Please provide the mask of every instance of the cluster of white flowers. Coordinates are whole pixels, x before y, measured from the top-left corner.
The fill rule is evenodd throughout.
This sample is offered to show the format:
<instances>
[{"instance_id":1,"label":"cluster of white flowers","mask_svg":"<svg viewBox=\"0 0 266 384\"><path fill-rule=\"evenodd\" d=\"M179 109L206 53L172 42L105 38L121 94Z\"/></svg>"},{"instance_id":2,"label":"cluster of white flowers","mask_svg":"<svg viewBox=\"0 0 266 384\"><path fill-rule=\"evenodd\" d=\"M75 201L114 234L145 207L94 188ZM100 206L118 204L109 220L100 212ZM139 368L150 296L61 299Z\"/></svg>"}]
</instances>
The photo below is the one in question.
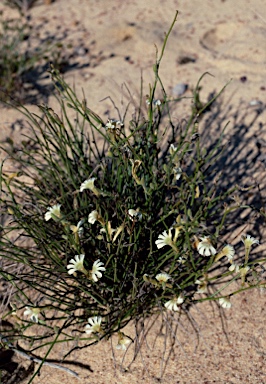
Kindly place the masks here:
<instances>
[{"instance_id":1,"label":"cluster of white flowers","mask_svg":"<svg viewBox=\"0 0 266 384\"><path fill-rule=\"evenodd\" d=\"M241 237L245 247L245 264L239 265L234 262L235 249L232 245L227 244L218 252L212 243L210 237L206 236L196 238L195 247L200 255L207 257L217 256L214 259L215 262L225 256L231 264L228 271L239 273L243 284L250 268L247 264L251 246L255 244L259 244L259 241L249 235ZM97 282L102 278L103 273L106 269L103 262L98 259L93 263L91 270L87 270L84 265L85 254L75 255L69 262L66 268L69 275L76 275L76 271L84 274L93 282ZM185 227L180 221L180 216L176 223L169 229L160 234L155 242L158 250L169 245L175 252L179 252L176 245L177 238ZM88 223L93 224L98 221L101 224L100 235L105 233L110 241L114 242L118 236L124 229L124 223L116 229L112 229L110 221L106 222L97 210L93 210L88 217ZM144 280L153 284L157 288L172 288L172 285L168 283L172 278L167 272L161 272L156 275L154 280L145 274ZM95 316L88 319L88 323L85 327L85 331L88 335L95 334L100 334L102 331L102 316ZM52 220L64 223L60 203L47 208L48 209L44 217L46 221ZM180 311L186 297L181 293L164 303L164 306L167 310L176 312ZM80 186L79 192L87 190L91 191L98 197L101 193L95 186L95 177L85 180ZM39 319L40 309L32 307L26 307L24 315L29 316L31 321L38 323ZM143 216L139 209L130 208L127 212L128 218L135 223L142 220ZM121 332L118 332L118 340L117 349L126 350L131 340ZM75 225L70 225L69 228L75 235L82 236L84 230L83 225L86 220L82 219ZM198 286L197 293L206 293L208 282L207 275L200 280L194 281ZM219 297L218 302L221 307L226 309L231 308L231 304L230 297ZM139 179L136 173L141 161L140 160L132 161L132 175L139 185ZM106 127L107 130L115 130L121 122L112 120L108 120ZM176 181L182 176L182 169L177 165L174 169ZM176 149L172 143L170 149L170 153L173 158L176 156ZM186 260L179 256L180 263ZM158 100L155 105L160 106L160 101ZM174 162L178 165L178 157Z\"/></svg>"},{"instance_id":2,"label":"cluster of white flowers","mask_svg":"<svg viewBox=\"0 0 266 384\"><path fill-rule=\"evenodd\" d=\"M103 332L102 324L103 320L104 319L100 316L93 316L95 317L88 318L88 324L86 324L85 329L85 333L89 335L89 336L93 334L97 334L97 335ZM116 346L116 349L125 351L127 348L128 344L132 343L131 342L130 338L128 337L123 333L119 331L118 334L118 342Z\"/></svg>"},{"instance_id":3,"label":"cluster of white flowers","mask_svg":"<svg viewBox=\"0 0 266 384\"><path fill-rule=\"evenodd\" d=\"M73 274L77 272L81 272L88 276L95 282L97 282L102 276L102 272L105 271L104 263L102 263L99 259L94 262L92 268L89 272L85 269L84 264L84 260L85 256L86 255L83 254L79 255L75 255L74 259L71 259L68 265L67 264L68 274Z\"/></svg>"}]
</instances>

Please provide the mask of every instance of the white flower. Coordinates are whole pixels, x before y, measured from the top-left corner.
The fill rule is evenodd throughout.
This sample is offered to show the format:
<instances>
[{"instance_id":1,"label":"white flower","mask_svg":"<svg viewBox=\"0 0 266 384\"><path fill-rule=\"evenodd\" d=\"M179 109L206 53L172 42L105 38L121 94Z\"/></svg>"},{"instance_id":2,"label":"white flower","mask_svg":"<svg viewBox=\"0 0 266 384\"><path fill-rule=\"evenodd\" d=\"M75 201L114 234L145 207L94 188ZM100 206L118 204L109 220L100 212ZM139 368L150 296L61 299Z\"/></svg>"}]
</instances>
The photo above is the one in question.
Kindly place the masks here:
<instances>
[{"instance_id":1,"label":"white flower","mask_svg":"<svg viewBox=\"0 0 266 384\"><path fill-rule=\"evenodd\" d=\"M131 341L131 340L121 332L119 332L118 339L118 344L116 345L116 349L120 350L124 350L124 352L127 348L127 346Z\"/></svg>"},{"instance_id":2,"label":"white flower","mask_svg":"<svg viewBox=\"0 0 266 384\"><path fill-rule=\"evenodd\" d=\"M236 273L238 273L240 269L239 265L238 265L234 263L233 262L229 268L228 267L229 271L233 272L234 271Z\"/></svg>"},{"instance_id":3,"label":"white flower","mask_svg":"<svg viewBox=\"0 0 266 384\"><path fill-rule=\"evenodd\" d=\"M250 267L249 266L245 266L245 267L240 268L240 271L239 269L241 276L243 275L246 275L250 269Z\"/></svg>"},{"instance_id":4,"label":"white flower","mask_svg":"<svg viewBox=\"0 0 266 384\"><path fill-rule=\"evenodd\" d=\"M91 212L88 217L88 221L90 224L94 224L98 219L99 214L98 214L97 210L95 210Z\"/></svg>"},{"instance_id":5,"label":"white flower","mask_svg":"<svg viewBox=\"0 0 266 384\"><path fill-rule=\"evenodd\" d=\"M106 233L107 235L108 240L112 240L112 237L113 233L117 231L117 229L113 229L111 226L111 222L109 220L106 227L107 227L107 231L105 228L101 228L100 231L100 237L102 233Z\"/></svg>"},{"instance_id":6,"label":"white flower","mask_svg":"<svg viewBox=\"0 0 266 384\"><path fill-rule=\"evenodd\" d=\"M172 246L172 236L171 229L169 229L168 234L166 230L161 234L159 235L157 240L155 241L155 245L156 243L158 250L166 245L168 245Z\"/></svg>"},{"instance_id":7,"label":"white flower","mask_svg":"<svg viewBox=\"0 0 266 384\"><path fill-rule=\"evenodd\" d=\"M229 261L232 260L234 255L235 255L235 251L233 246L229 244L228 244L222 249L223 255L227 257Z\"/></svg>"},{"instance_id":8,"label":"white flower","mask_svg":"<svg viewBox=\"0 0 266 384\"><path fill-rule=\"evenodd\" d=\"M40 312L40 308L27 307L26 305L26 310L24 312L24 316L30 316L30 320L36 323L38 323L38 316Z\"/></svg>"},{"instance_id":9,"label":"white flower","mask_svg":"<svg viewBox=\"0 0 266 384\"><path fill-rule=\"evenodd\" d=\"M90 189L88 190L94 191L95 189L94 183L96 179L97 178L91 178L86 180L81 184L80 188L80 192L84 191L86 189Z\"/></svg>"},{"instance_id":10,"label":"white flower","mask_svg":"<svg viewBox=\"0 0 266 384\"><path fill-rule=\"evenodd\" d=\"M99 317L95 316L93 317L88 319L88 323L90 323L85 326L85 332L88 334L94 333L98 333L102 331L101 326L102 318L100 315Z\"/></svg>"},{"instance_id":11,"label":"white flower","mask_svg":"<svg viewBox=\"0 0 266 384\"><path fill-rule=\"evenodd\" d=\"M209 256L217 254L215 249L211 243L209 238L207 237L200 237L201 241L197 244L197 248L199 253L204 256Z\"/></svg>"},{"instance_id":12,"label":"white flower","mask_svg":"<svg viewBox=\"0 0 266 384\"><path fill-rule=\"evenodd\" d=\"M155 276L156 280L160 283L162 284L167 282L171 277L167 273L163 272L164 273L160 273Z\"/></svg>"},{"instance_id":13,"label":"white flower","mask_svg":"<svg viewBox=\"0 0 266 384\"><path fill-rule=\"evenodd\" d=\"M159 99L155 100L154 101L154 105L156 106L160 106L161 104L161 100Z\"/></svg>"},{"instance_id":14,"label":"white flower","mask_svg":"<svg viewBox=\"0 0 266 384\"><path fill-rule=\"evenodd\" d=\"M93 264L92 270L90 271L92 280L95 282L96 282L102 277L102 273L99 271L104 271L106 270L105 267L102 266L104 265L98 258Z\"/></svg>"},{"instance_id":15,"label":"white flower","mask_svg":"<svg viewBox=\"0 0 266 384\"><path fill-rule=\"evenodd\" d=\"M225 256L228 258L228 261L232 261L233 259L234 254L235 256L235 251L233 246L229 244L227 244L216 256L215 261L217 261L221 258Z\"/></svg>"},{"instance_id":16,"label":"white flower","mask_svg":"<svg viewBox=\"0 0 266 384\"><path fill-rule=\"evenodd\" d=\"M176 149L175 144L171 144L169 150L169 152L172 157L173 153L174 155L177 150L177 147Z\"/></svg>"},{"instance_id":17,"label":"white flower","mask_svg":"<svg viewBox=\"0 0 266 384\"><path fill-rule=\"evenodd\" d=\"M118 129L118 126L123 127L124 124L119 120L108 119L108 120L105 126L106 130L111 130Z\"/></svg>"},{"instance_id":18,"label":"white flower","mask_svg":"<svg viewBox=\"0 0 266 384\"><path fill-rule=\"evenodd\" d=\"M198 284L199 286L197 290L197 293L206 293L207 291L207 282L206 280L200 281L202 280L197 280L196 279L195 284Z\"/></svg>"},{"instance_id":19,"label":"white flower","mask_svg":"<svg viewBox=\"0 0 266 384\"><path fill-rule=\"evenodd\" d=\"M256 244L258 245L259 244L259 240L255 239L256 238L249 236L251 235L246 235L246 237L244 236L242 236L242 239L241 239L245 246L245 248L249 248L252 246L250 245Z\"/></svg>"},{"instance_id":20,"label":"white flower","mask_svg":"<svg viewBox=\"0 0 266 384\"><path fill-rule=\"evenodd\" d=\"M85 255L83 254L79 255L75 255L74 259L71 259L68 265L67 264L68 274L73 274L78 271L85 273L86 273L86 269L85 269L83 264Z\"/></svg>"},{"instance_id":21,"label":"white flower","mask_svg":"<svg viewBox=\"0 0 266 384\"><path fill-rule=\"evenodd\" d=\"M140 221L142 220L142 214L137 210L133 209L129 209L128 212L128 213L130 220L134 221L135 218L137 220Z\"/></svg>"},{"instance_id":22,"label":"white flower","mask_svg":"<svg viewBox=\"0 0 266 384\"><path fill-rule=\"evenodd\" d=\"M108 119L108 120L105 126L106 129L114 129L115 127L115 121L111 119Z\"/></svg>"},{"instance_id":23,"label":"white flower","mask_svg":"<svg viewBox=\"0 0 266 384\"><path fill-rule=\"evenodd\" d=\"M218 301L221 307L227 309L231 308L232 304L231 305L230 298L228 297L224 298L219 298L219 300Z\"/></svg>"},{"instance_id":24,"label":"white flower","mask_svg":"<svg viewBox=\"0 0 266 384\"><path fill-rule=\"evenodd\" d=\"M61 214L60 210L61 206L60 204L57 204L53 206L48 208L48 210L45 214L45 220L47 221L51 219L51 218L55 221L59 221L61 218Z\"/></svg>"},{"instance_id":25,"label":"white flower","mask_svg":"<svg viewBox=\"0 0 266 384\"><path fill-rule=\"evenodd\" d=\"M249 236L251 235L246 235L246 237L244 236L242 236L242 242L244 243L245 249L245 264L249 263L248 262L251 246L251 245L255 244L259 244L259 240L255 239L256 238Z\"/></svg>"},{"instance_id":26,"label":"white flower","mask_svg":"<svg viewBox=\"0 0 266 384\"><path fill-rule=\"evenodd\" d=\"M182 172L182 171L181 167L174 167L173 170L174 175L175 173L175 178L177 181L181 178Z\"/></svg>"},{"instance_id":27,"label":"white flower","mask_svg":"<svg viewBox=\"0 0 266 384\"><path fill-rule=\"evenodd\" d=\"M83 219L79 221L77 225L78 226L71 225L70 228L75 235L77 233L80 237L83 234L84 230L85 229L81 226L84 224L84 219Z\"/></svg>"},{"instance_id":28,"label":"white flower","mask_svg":"<svg viewBox=\"0 0 266 384\"><path fill-rule=\"evenodd\" d=\"M98 236L98 239L102 239L102 237L101 233L107 233L108 235L108 240L110 240L114 243L120 234L124 229L124 224L120 225L118 228L114 229L111 227L111 223L112 222L108 221L107 226L107 232L105 228L101 228L100 231L100 236ZM113 233L115 233L114 237L113 238Z\"/></svg>"},{"instance_id":29,"label":"white flower","mask_svg":"<svg viewBox=\"0 0 266 384\"><path fill-rule=\"evenodd\" d=\"M121 225L115 230L116 232L112 241L114 243L120 234L124 229L124 224Z\"/></svg>"},{"instance_id":30,"label":"white flower","mask_svg":"<svg viewBox=\"0 0 266 384\"><path fill-rule=\"evenodd\" d=\"M242 284L243 285L245 284L246 276L248 272L250 269L250 267L249 266L245 266L245 267L240 268L240 270L239 270L241 278Z\"/></svg>"},{"instance_id":31,"label":"white flower","mask_svg":"<svg viewBox=\"0 0 266 384\"><path fill-rule=\"evenodd\" d=\"M184 298L183 295L179 295L178 297L174 297L174 298L166 302L164 305L168 310L175 311L179 311L180 309L181 304L184 302Z\"/></svg>"}]
</instances>

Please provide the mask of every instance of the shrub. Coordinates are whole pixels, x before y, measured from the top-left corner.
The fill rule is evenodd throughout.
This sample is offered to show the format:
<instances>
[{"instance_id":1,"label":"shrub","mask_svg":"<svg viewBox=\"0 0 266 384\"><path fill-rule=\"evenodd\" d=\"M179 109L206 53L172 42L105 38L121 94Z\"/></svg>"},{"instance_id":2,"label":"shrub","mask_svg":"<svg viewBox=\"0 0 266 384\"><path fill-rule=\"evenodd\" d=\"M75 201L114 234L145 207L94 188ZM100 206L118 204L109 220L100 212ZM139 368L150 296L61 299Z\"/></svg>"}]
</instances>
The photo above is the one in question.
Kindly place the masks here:
<instances>
[{"instance_id":1,"label":"shrub","mask_svg":"<svg viewBox=\"0 0 266 384\"><path fill-rule=\"evenodd\" d=\"M141 98L139 107L129 123L111 119L106 122L88 107L85 99L80 101L74 91L69 87L56 69L51 68L51 75L58 92L60 112L41 106L39 116L21 106L19 110L26 116L31 127L31 133L19 148L4 148L15 170L9 173L2 171L2 212L10 217L2 229L1 254L3 262L1 274L14 290L10 299L11 311L21 319L15 328L5 335L12 340L25 340L31 352L48 345L51 349L55 343L74 341L86 347L116 333L119 339L117 347L124 350L131 339L121 331L131 319L139 321L159 311L181 312L198 302L215 299L224 309L231 306L230 297L243 290L263 286L254 261L249 258L252 245L259 242L249 235L243 236L243 256L237 264L234 246L224 243L221 234L226 228L231 212L247 207L232 203L231 196L238 187L226 189L220 188L215 166L221 150L222 136L209 152L204 149L198 127L198 119L219 95L204 105L199 100L200 79L193 93L193 107L190 117L185 124L174 124L171 117L177 100L168 98L159 75L159 70L167 40L175 22L175 17L154 67L154 81L145 104ZM238 288L228 291L233 281L239 281ZM156 98L158 87L163 95L161 99ZM32 326L38 327L38 332L29 332ZM252 275L255 279L247 279Z\"/></svg>"},{"instance_id":2,"label":"shrub","mask_svg":"<svg viewBox=\"0 0 266 384\"><path fill-rule=\"evenodd\" d=\"M4 1L4 4L12 8L16 8L22 15L26 15L29 10L34 6L37 1L38 0L6 0L8 1Z\"/></svg>"},{"instance_id":3,"label":"shrub","mask_svg":"<svg viewBox=\"0 0 266 384\"><path fill-rule=\"evenodd\" d=\"M55 40L55 37L50 34L40 39L40 32L42 25L35 27L32 25L29 17L23 17L11 19L4 18L3 14L0 14L0 69L1 73L0 84L0 101L4 102L11 99L23 102L29 96L29 85L35 84L35 94L36 88L40 91L43 87L38 84L39 79L44 72L46 74L47 65L51 60L58 69L65 66L68 59L65 55L65 50L60 37Z\"/></svg>"}]
</instances>

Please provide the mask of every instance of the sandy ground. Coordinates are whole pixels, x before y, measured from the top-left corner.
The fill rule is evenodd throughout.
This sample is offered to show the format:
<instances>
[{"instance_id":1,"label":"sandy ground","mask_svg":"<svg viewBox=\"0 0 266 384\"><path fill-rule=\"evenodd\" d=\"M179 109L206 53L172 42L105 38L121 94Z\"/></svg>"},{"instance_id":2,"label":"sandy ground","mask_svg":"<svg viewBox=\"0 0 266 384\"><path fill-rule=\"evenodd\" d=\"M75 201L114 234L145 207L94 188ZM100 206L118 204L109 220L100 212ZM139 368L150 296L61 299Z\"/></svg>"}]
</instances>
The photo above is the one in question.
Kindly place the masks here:
<instances>
[{"instance_id":1,"label":"sandy ground","mask_svg":"<svg viewBox=\"0 0 266 384\"><path fill-rule=\"evenodd\" d=\"M70 66L66 69L65 78L69 84L74 84L78 93L84 91L89 107L104 118L119 118L109 97L114 101L123 116L129 96L126 87L130 90L131 96L137 100L140 93L140 78L142 73L144 81L144 92L148 93L148 85L153 79L152 67L155 57L155 43L159 48L178 8L180 14L169 40L161 68L161 76L168 94L177 97L180 84L188 84L185 96L190 96L192 88L205 71L213 75L204 79L202 92L203 100L207 100L209 94L220 89L231 80L221 99L221 104L210 116L200 130L207 141L218 136L222 126L230 119L226 134L228 155L223 158L223 167L228 166L228 180L246 184L255 183L261 185L261 197L266 198L264 189L266 149L265 133L266 59L266 4L264 0L206 0L201 2L194 0L181 1L171 0L57 0L51 4L38 3L30 12L34 24L42 25L41 34L48 33L61 41L64 45L71 44ZM124 355L116 350L114 358L110 341L79 351L69 358L67 366L80 374L80 380L46 366L33 383L84 383L88 384L125 383L153 383L160 382L172 384L243 383L262 384L266 382L266 338L265 293L257 290L247 292L233 298L233 308L222 314L215 305L200 304L182 317L177 326L175 347L165 344L167 328L160 329L160 321L156 320L147 337L147 343L142 348L142 353L125 373L120 367ZM2 107L0 119L0 141L10 137L18 143L22 132L18 112ZM49 104L56 108L54 97L49 93L49 77L43 72L38 83L40 88L28 98L28 106L36 101ZM189 106L189 100L186 105L180 104L176 113L176 120L184 118ZM128 366L133 352L131 345L122 366ZM263 242L264 226L257 228L254 234ZM56 359L64 350L55 350L50 357ZM248 218L246 230L255 228ZM5 7L5 11L8 16L17 14ZM133 325L127 331L133 335Z\"/></svg>"}]
</instances>

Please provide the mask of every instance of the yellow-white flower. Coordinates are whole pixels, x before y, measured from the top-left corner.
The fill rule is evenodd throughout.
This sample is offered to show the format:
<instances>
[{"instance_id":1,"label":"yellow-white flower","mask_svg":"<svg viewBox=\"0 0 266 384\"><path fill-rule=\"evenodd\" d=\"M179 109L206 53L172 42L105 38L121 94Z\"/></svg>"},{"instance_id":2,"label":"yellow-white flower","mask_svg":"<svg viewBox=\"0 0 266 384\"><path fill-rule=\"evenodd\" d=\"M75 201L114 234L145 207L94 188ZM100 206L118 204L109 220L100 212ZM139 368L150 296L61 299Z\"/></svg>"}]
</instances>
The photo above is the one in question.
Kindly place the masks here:
<instances>
[{"instance_id":1,"label":"yellow-white flower","mask_svg":"<svg viewBox=\"0 0 266 384\"><path fill-rule=\"evenodd\" d=\"M96 179L97 178L91 178L86 180L81 184L80 188L80 192L84 191L86 189L93 190L95 188L94 183Z\"/></svg>"},{"instance_id":2,"label":"yellow-white flower","mask_svg":"<svg viewBox=\"0 0 266 384\"><path fill-rule=\"evenodd\" d=\"M170 145L169 152L171 156L175 154L177 150L177 149L173 143Z\"/></svg>"},{"instance_id":3,"label":"yellow-white flower","mask_svg":"<svg viewBox=\"0 0 266 384\"><path fill-rule=\"evenodd\" d=\"M106 124L105 126L106 130L111 130L118 129L119 125L121 127L123 127L124 124L119 120L108 119Z\"/></svg>"},{"instance_id":4,"label":"yellow-white flower","mask_svg":"<svg viewBox=\"0 0 266 384\"><path fill-rule=\"evenodd\" d=\"M159 249L167 245L173 246L171 245L173 244L172 237L172 233L170 228L168 232L168 234L166 230L161 234L159 235L157 240L155 241L155 245L156 243L158 249Z\"/></svg>"},{"instance_id":5,"label":"yellow-white flower","mask_svg":"<svg viewBox=\"0 0 266 384\"><path fill-rule=\"evenodd\" d=\"M229 244L227 244L217 255L215 259L215 261L217 261L221 258L225 256L228 258L228 261L232 261L233 259L234 254L235 256L235 251L233 246Z\"/></svg>"},{"instance_id":6,"label":"yellow-white flower","mask_svg":"<svg viewBox=\"0 0 266 384\"><path fill-rule=\"evenodd\" d=\"M108 120L105 126L106 129L114 129L116 128L115 121L111 119L108 119Z\"/></svg>"},{"instance_id":7,"label":"yellow-white flower","mask_svg":"<svg viewBox=\"0 0 266 384\"><path fill-rule=\"evenodd\" d=\"M91 178L86 180L81 184L80 188L80 192L82 192L87 189L91 190L97 197L98 195L99 197L100 193L96 187L95 187L94 183L96 179L97 178Z\"/></svg>"},{"instance_id":8,"label":"yellow-white flower","mask_svg":"<svg viewBox=\"0 0 266 384\"><path fill-rule=\"evenodd\" d=\"M239 269L239 270L241 278L242 284L243 285L245 284L246 276L247 274L250 269L250 267L248 266L246 266Z\"/></svg>"},{"instance_id":9,"label":"yellow-white flower","mask_svg":"<svg viewBox=\"0 0 266 384\"><path fill-rule=\"evenodd\" d=\"M88 319L88 323L85 327L85 331L87 334L96 333L100 333L102 330L101 326L102 318L101 316L98 317L96 316L93 317Z\"/></svg>"},{"instance_id":10,"label":"yellow-white flower","mask_svg":"<svg viewBox=\"0 0 266 384\"><path fill-rule=\"evenodd\" d=\"M154 105L156 106L160 106L161 104L161 100L159 99L155 100L154 101Z\"/></svg>"},{"instance_id":11,"label":"yellow-white flower","mask_svg":"<svg viewBox=\"0 0 266 384\"><path fill-rule=\"evenodd\" d=\"M105 221L104 220L100 214L97 210L95 210L91 212L88 217L88 221L90 224L94 224L97 220L101 225L105 225Z\"/></svg>"},{"instance_id":12,"label":"yellow-white flower","mask_svg":"<svg viewBox=\"0 0 266 384\"><path fill-rule=\"evenodd\" d=\"M245 235L247 236L242 236L242 239L241 239L245 246L245 248L249 248L252 246L250 245L256 244L258 245L259 244L259 240L255 239L256 238L249 236L251 235Z\"/></svg>"},{"instance_id":13,"label":"yellow-white flower","mask_svg":"<svg viewBox=\"0 0 266 384\"><path fill-rule=\"evenodd\" d=\"M127 348L127 346L131 341L131 340L121 332L119 332L118 335L118 342L116 346L116 349L120 350L124 350L124 352Z\"/></svg>"},{"instance_id":14,"label":"yellow-white flower","mask_svg":"<svg viewBox=\"0 0 266 384\"><path fill-rule=\"evenodd\" d=\"M173 169L173 173L175 176L175 180L177 180L177 181L181 178L182 172L182 168L180 167L174 167Z\"/></svg>"},{"instance_id":15,"label":"yellow-white flower","mask_svg":"<svg viewBox=\"0 0 266 384\"><path fill-rule=\"evenodd\" d=\"M96 237L100 240L104 239L103 238L102 233L106 233L107 235L108 241L112 241L114 243L120 234L123 232L124 228L124 224L121 224L118 228L114 229L111 227L111 223L112 222L108 221L107 226L107 231L105 228L101 228L100 231L100 235ZM113 235L114 233L114 237Z\"/></svg>"},{"instance_id":16,"label":"yellow-white flower","mask_svg":"<svg viewBox=\"0 0 266 384\"><path fill-rule=\"evenodd\" d=\"M48 210L45 214L45 220L47 221L51 219L53 219L55 221L60 221L61 217L61 210L60 212L61 205L59 204L57 204L53 206L48 208Z\"/></svg>"},{"instance_id":17,"label":"yellow-white flower","mask_svg":"<svg viewBox=\"0 0 266 384\"><path fill-rule=\"evenodd\" d=\"M74 259L72 259L70 260L68 266L67 264L68 274L73 274L78 271L86 274L87 273L86 269L85 269L83 264L85 255L83 254L79 255L75 255Z\"/></svg>"},{"instance_id":18,"label":"yellow-white flower","mask_svg":"<svg viewBox=\"0 0 266 384\"><path fill-rule=\"evenodd\" d=\"M75 235L76 233L80 236L82 236L83 232L84 232L84 228L82 227L84 223L84 219L83 219L79 221L77 225L78 226L71 225L70 228Z\"/></svg>"},{"instance_id":19,"label":"yellow-white flower","mask_svg":"<svg viewBox=\"0 0 266 384\"><path fill-rule=\"evenodd\" d=\"M205 280L196 280L195 283L196 284L198 285L197 293L206 293L207 291L207 281Z\"/></svg>"},{"instance_id":20,"label":"yellow-white flower","mask_svg":"<svg viewBox=\"0 0 266 384\"><path fill-rule=\"evenodd\" d=\"M117 231L117 230L111 227L111 223L112 222L108 221L107 226L107 231L105 228L101 228L100 231L100 236L102 233L106 233L108 237L108 240L112 240L112 237L113 233Z\"/></svg>"},{"instance_id":21,"label":"yellow-white flower","mask_svg":"<svg viewBox=\"0 0 266 384\"><path fill-rule=\"evenodd\" d=\"M167 282L171 277L167 273L163 272L164 273L160 273L155 276L156 280L160 283L162 284Z\"/></svg>"},{"instance_id":22,"label":"yellow-white flower","mask_svg":"<svg viewBox=\"0 0 266 384\"><path fill-rule=\"evenodd\" d=\"M36 323L38 323L38 316L41 310L39 309L41 308L37 308L25 306L26 310L24 312L24 316L30 316L30 320Z\"/></svg>"},{"instance_id":23,"label":"yellow-white flower","mask_svg":"<svg viewBox=\"0 0 266 384\"><path fill-rule=\"evenodd\" d=\"M242 242L244 243L245 249L245 264L249 263L248 262L251 246L254 244L259 244L259 240L255 239L256 238L249 236L251 235L245 235L247 236L242 236Z\"/></svg>"},{"instance_id":24,"label":"yellow-white flower","mask_svg":"<svg viewBox=\"0 0 266 384\"><path fill-rule=\"evenodd\" d=\"M211 243L209 238L207 237L200 237L201 241L197 243L197 249L200 254L204 256L209 256L217 254L215 249Z\"/></svg>"},{"instance_id":25,"label":"yellow-white flower","mask_svg":"<svg viewBox=\"0 0 266 384\"><path fill-rule=\"evenodd\" d=\"M88 221L90 224L94 224L98 219L99 215L97 211L98 210L95 210L91 212L88 217Z\"/></svg>"},{"instance_id":26,"label":"yellow-white flower","mask_svg":"<svg viewBox=\"0 0 266 384\"><path fill-rule=\"evenodd\" d=\"M106 270L105 267L102 266L104 265L98 258L93 264L92 270L90 271L91 277L94 282L97 282L102 276L102 275L101 271L105 271Z\"/></svg>"},{"instance_id":27,"label":"yellow-white flower","mask_svg":"<svg viewBox=\"0 0 266 384\"><path fill-rule=\"evenodd\" d=\"M120 234L124 229L124 224L120 225L117 229L116 227L116 232L113 238L112 242L114 243Z\"/></svg>"},{"instance_id":28,"label":"yellow-white flower","mask_svg":"<svg viewBox=\"0 0 266 384\"><path fill-rule=\"evenodd\" d=\"M129 217L131 221L137 220L140 221L142 220L142 214L137 210L133 209L129 209L128 212Z\"/></svg>"},{"instance_id":29,"label":"yellow-white flower","mask_svg":"<svg viewBox=\"0 0 266 384\"><path fill-rule=\"evenodd\" d=\"M240 266L238 264L234 263L233 262L229 268L228 267L229 271L233 272L234 271L236 273L238 273L240 269Z\"/></svg>"},{"instance_id":30,"label":"yellow-white flower","mask_svg":"<svg viewBox=\"0 0 266 384\"><path fill-rule=\"evenodd\" d=\"M178 297L174 297L174 298L166 302L164 305L168 310L175 311L179 311L180 309L181 304L184 302L184 298L183 295L179 295Z\"/></svg>"},{"instance_id":31,"label":"yellow-white flower","mask_svg":"<svg viewBox=\"0 0 266 384\"><path fill-rule=\"evenodd\" d=\"M219 300L218 301L221 307L227 309L231 308L232 304L231 305L230 298L228 297L222 297L224 298L219 298Z\"/></svg>"}]
</instances>

